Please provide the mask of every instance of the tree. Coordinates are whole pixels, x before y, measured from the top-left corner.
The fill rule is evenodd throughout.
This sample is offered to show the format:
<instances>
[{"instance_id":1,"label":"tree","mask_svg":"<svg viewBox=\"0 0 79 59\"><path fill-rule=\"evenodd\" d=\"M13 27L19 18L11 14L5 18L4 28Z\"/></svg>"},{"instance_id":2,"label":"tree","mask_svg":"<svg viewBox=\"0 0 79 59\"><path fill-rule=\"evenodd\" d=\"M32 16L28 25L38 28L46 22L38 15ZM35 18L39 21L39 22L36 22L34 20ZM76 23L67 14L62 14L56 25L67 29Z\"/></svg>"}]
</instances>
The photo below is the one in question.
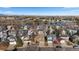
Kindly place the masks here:
<instances>
[{"instance_id":1,"label":"tree","mask_svg":"<svg viewBox=\"0 0 79 59\"><path fill-rule=\"evenodd\" d=\"M56 37L59 37L60 32L57 28L55 31Z\"/></svg>"},{"instance_id":2,"label":"tree","mask_svg":"<svg viewBox=\"0 0 79 59\"><path fill-rule=\"evenodd\" d=\"M17 37L16 44L15 48L16 47L20 47L23 46L23 43L21 39L18 35L18 33L16 37Z\"/></svg>"}]
</instances>

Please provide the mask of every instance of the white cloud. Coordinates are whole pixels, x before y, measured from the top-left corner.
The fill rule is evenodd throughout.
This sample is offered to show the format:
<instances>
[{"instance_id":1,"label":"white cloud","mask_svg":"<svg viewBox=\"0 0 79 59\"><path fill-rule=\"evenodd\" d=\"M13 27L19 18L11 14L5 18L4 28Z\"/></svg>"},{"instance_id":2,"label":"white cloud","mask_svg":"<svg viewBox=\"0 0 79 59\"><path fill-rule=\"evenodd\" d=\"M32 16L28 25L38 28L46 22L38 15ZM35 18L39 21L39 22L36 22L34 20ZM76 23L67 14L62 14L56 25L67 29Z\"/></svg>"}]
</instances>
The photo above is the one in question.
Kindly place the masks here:
<instances>
[{"instance_id":1,"label":"white cloud","mask_svg":"<svg viewBox=\"0 0 79 59\"><path fill-rule=\"evenodd\" d=\"M42 7L49 7L47 6L52 7L54 7L52 6L56 7L60 6L58 7L63 7L68 6L66 7L71 6L69 7L74 6L72 7L77 6L79 7L79 0L0 0L0 6L8 6L12 7L16 6L19 7L17 6L22 7L30 7L28 6L33 7L31 6L35 7L33 6L39 7L37 6Z\"/></svg>"},{"instance_id":2,"label":"white cloud","mask_svg":"<svg viewBox=\"0 0 79 59\"><path fill-rule=\"evenodd\" d=\"M7 9L12 7L1 7L3 8L7 8Z\"/></svg>"}]
</instances>

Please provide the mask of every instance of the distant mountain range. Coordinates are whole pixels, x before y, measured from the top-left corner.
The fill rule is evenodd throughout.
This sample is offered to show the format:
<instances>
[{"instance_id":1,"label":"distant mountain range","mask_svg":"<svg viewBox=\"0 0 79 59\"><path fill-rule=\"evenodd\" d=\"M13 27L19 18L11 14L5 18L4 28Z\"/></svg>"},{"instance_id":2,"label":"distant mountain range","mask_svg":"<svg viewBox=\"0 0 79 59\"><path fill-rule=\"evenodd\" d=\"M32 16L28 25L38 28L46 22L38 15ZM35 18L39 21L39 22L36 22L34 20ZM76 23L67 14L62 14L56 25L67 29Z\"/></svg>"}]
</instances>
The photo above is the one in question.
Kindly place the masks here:
<instances>
[{"instance_id":1,"label":"distant mountain range","mask_svg":"<svg viewBox=\"0 0 79 59\"><path fill-rule=\"evenodd\" d=\"M3 16L5 14L0 14L0 16Z\"/></svg>"},{"instance_id":2,"label":"distant mountain range","mask_svg":"<svg viewBox=\"0 0 79 59\"><path fill-rule=\"evenodd\" d=\"M49 16L47 17L56 16L61 16L61 17L65 16L66 17L67 16L68 17L72 16L79 17L78 15L20 15L8 14L0 14L0 16L39 16L43 17L46 16L44 17Z\"/></svg>"},{"instance_id":3,"label":"distant mountain range","mask_svg":"<svg viewBox=\"0 0 79 59\"><path fill-rule=\"evenodd\" d=\"M6 14L0 14L0 16L18 16L18 15Z\"/></svg>"}]
</instances>

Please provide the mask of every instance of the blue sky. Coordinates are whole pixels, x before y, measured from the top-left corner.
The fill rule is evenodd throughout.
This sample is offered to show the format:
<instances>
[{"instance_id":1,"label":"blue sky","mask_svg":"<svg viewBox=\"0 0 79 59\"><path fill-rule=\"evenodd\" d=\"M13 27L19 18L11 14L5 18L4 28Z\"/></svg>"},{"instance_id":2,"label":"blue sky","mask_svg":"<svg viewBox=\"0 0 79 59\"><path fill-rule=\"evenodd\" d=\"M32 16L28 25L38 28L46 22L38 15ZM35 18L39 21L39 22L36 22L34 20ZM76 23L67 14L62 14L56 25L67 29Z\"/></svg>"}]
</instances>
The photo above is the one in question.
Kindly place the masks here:
<instances>
[{"instance_id":1,"label":"blue sky","mask_svg":"<svg viewBox=\"0 0 79 59\"><path fill-rule=\"evenodd\" d=\"M77 7L0 7L0 14L6 14L19 15L79 15L79 8Z\"/></svg>"}]
</instances>

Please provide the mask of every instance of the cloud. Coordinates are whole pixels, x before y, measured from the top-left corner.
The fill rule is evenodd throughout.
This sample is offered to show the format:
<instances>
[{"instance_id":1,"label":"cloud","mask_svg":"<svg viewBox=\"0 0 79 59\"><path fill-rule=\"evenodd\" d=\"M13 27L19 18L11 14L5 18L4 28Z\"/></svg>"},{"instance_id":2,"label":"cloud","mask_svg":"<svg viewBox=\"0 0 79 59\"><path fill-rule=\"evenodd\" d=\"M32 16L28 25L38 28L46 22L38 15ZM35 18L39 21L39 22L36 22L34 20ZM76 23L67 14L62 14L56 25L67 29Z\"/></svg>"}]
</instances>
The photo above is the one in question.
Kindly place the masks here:
<instances>
[{"instance_id":1,"label":"cloud","mask_svg":"<svg viewBox=\"0 0 79 59\"><path fill-rule=\"evenodd\" d=\"M7 9L12 7L3 7L1 8L6 8Z\"/></svg>"}]
</instances>

